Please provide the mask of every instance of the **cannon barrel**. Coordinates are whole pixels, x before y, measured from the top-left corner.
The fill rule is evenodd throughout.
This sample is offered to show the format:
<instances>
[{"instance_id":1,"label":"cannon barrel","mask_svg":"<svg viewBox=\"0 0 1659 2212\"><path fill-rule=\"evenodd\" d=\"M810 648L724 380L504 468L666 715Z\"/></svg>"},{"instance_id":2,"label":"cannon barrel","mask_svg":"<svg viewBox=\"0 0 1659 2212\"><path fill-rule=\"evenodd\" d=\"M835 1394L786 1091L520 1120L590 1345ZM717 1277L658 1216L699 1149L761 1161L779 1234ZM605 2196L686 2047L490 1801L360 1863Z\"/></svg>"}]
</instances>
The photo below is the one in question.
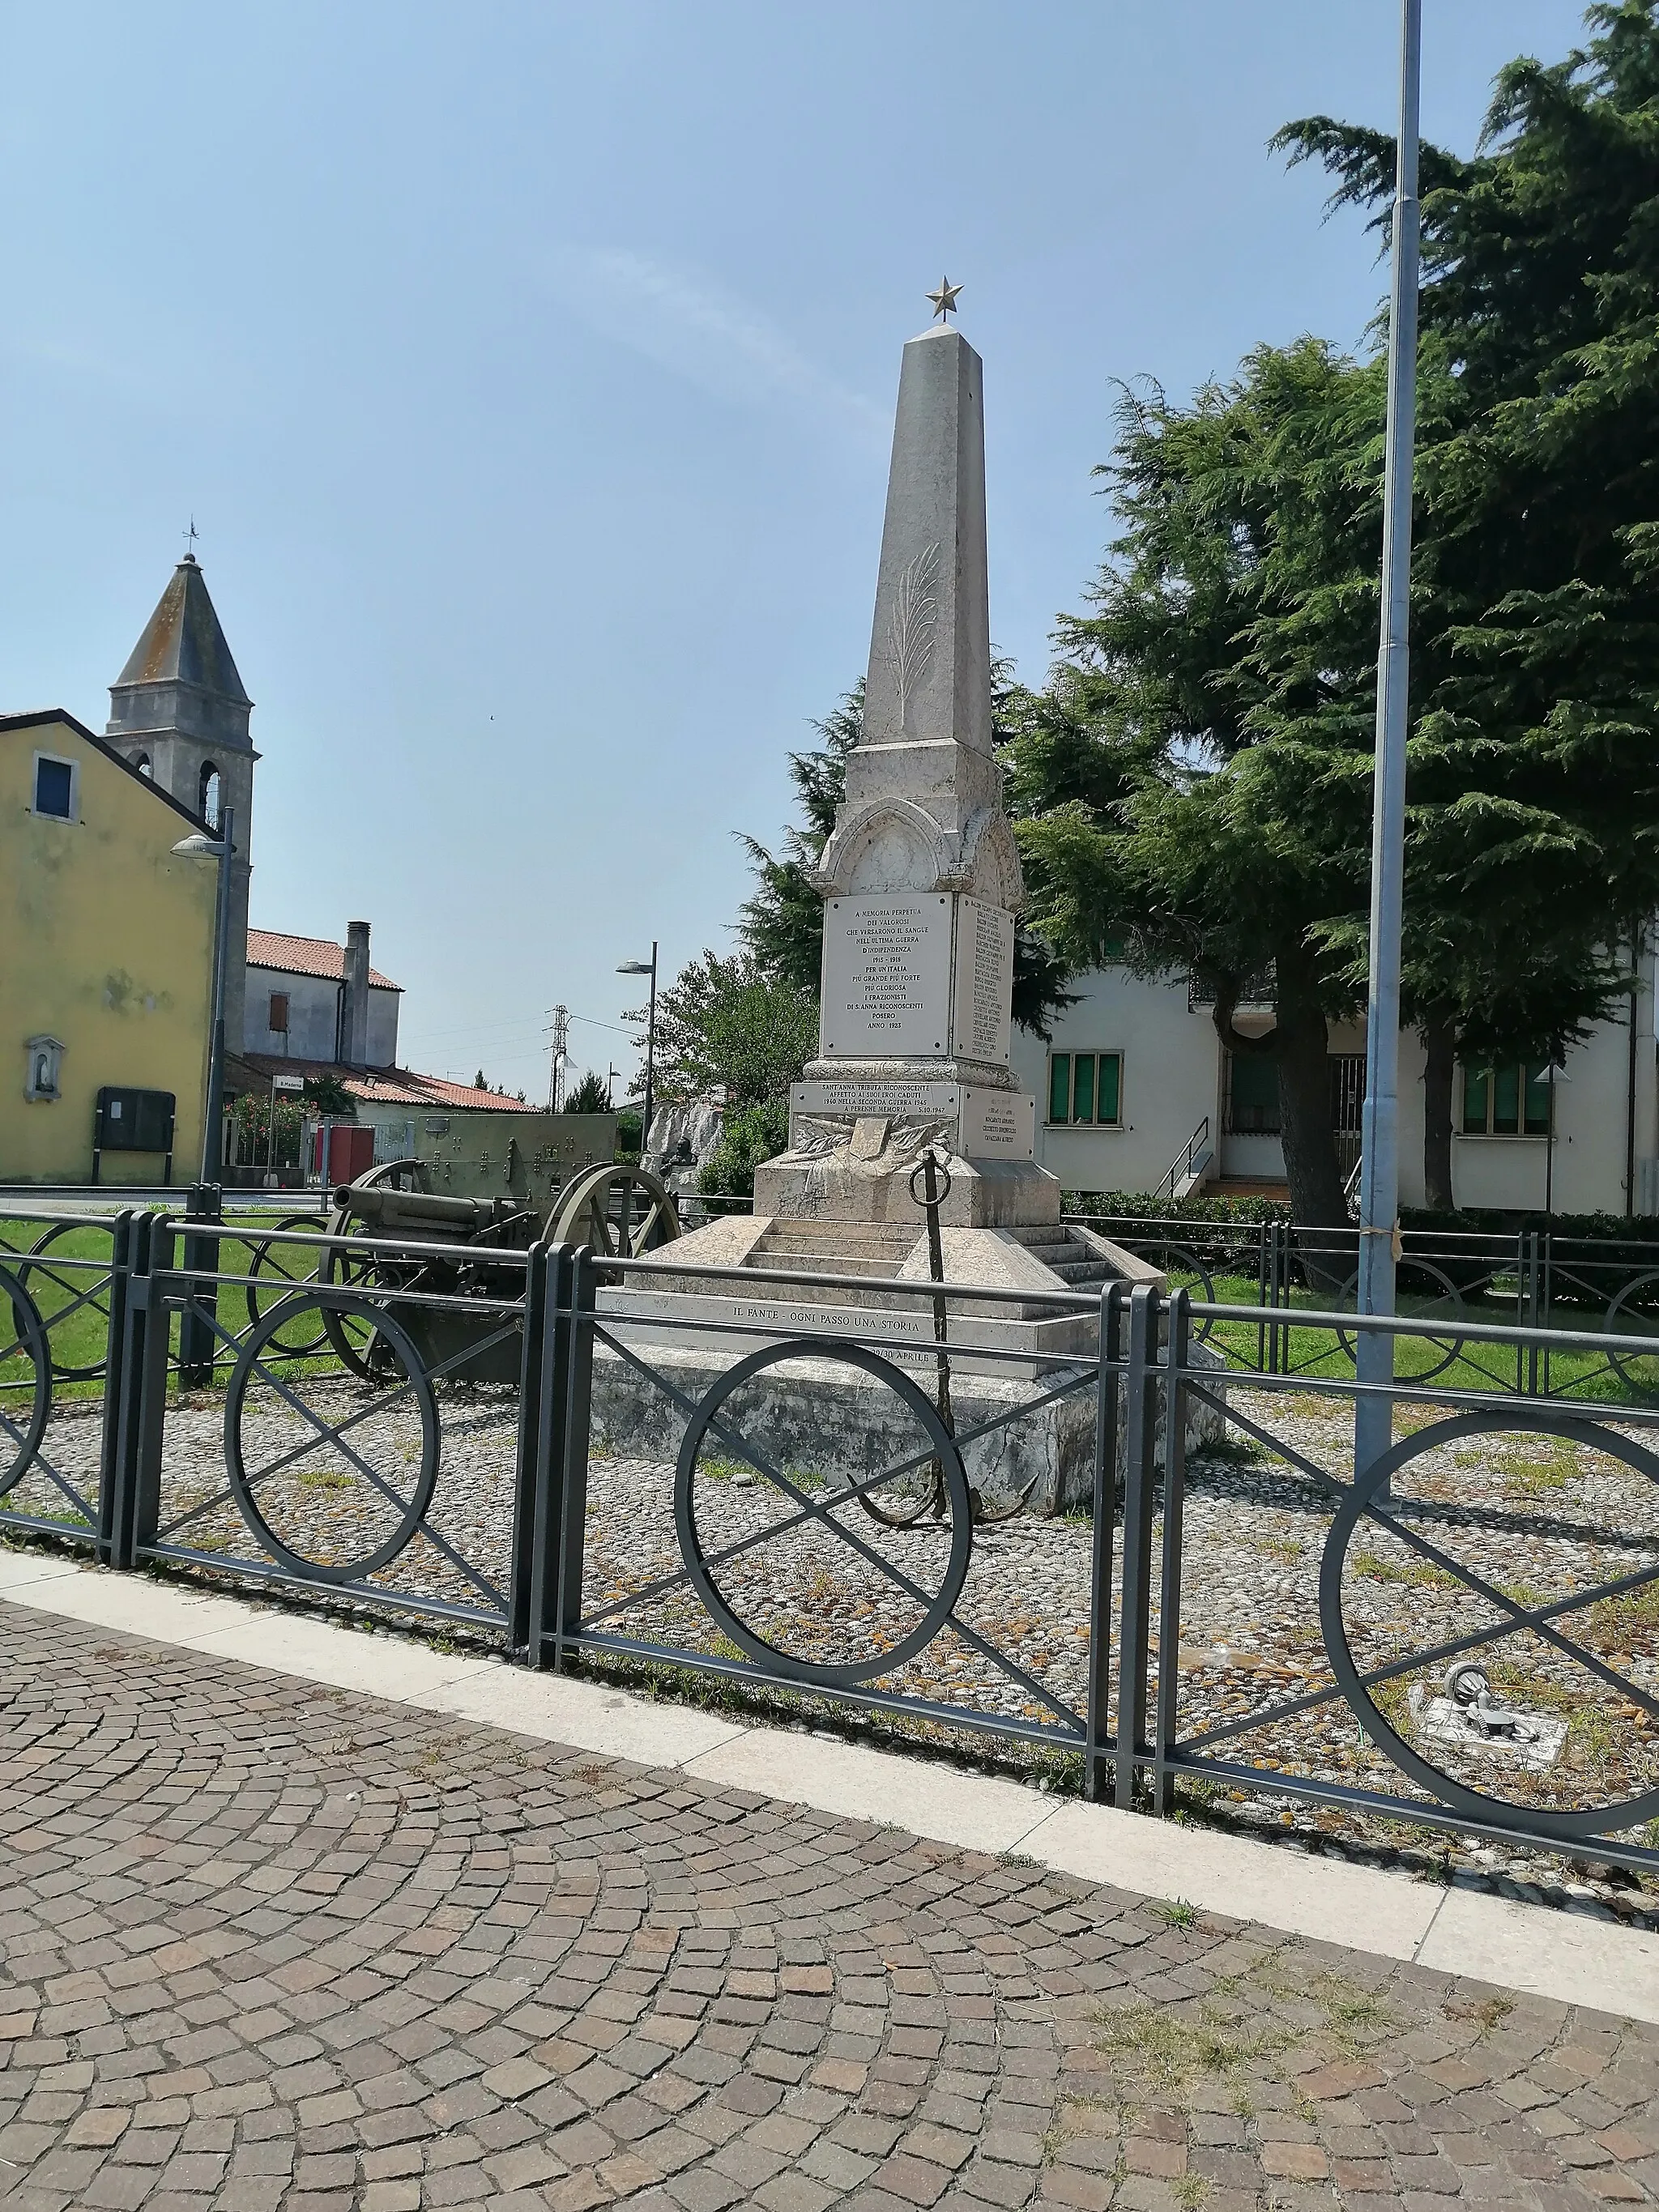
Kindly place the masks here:
<instances>
[{"instance_id":1,"label":"cannon barrel","mask_svg":"<svg viewBox=\"0 0 1659 2212\"><path fill-rule=\"evenodd\" d=\"M342 1186L334 1192L334 1204L342 1212L380 1231L400 1231L417 1242L427 1237L465 1241L525 1215L526 1209L518 1200L472 1198L402 1190L386 1186Z\"/></svg>"}]
</instances>

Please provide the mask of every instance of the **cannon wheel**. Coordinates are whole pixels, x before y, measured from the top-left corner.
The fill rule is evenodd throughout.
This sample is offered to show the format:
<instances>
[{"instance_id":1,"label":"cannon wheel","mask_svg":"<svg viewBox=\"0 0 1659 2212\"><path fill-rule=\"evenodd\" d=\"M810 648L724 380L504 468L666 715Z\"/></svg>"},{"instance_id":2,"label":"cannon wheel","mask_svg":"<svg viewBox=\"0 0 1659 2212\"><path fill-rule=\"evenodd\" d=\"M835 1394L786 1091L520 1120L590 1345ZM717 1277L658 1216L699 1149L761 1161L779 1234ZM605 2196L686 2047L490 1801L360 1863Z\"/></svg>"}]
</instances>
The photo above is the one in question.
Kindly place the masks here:
<instances>
[{"instance_id":1,"label":"cannon wheel","mask_svg":"<svg viewBox=\"0 0 1659 2212\"><path fill-rule=\"evenodd\" d=\"M680 1227L674 1197L655 1175L629 1163L604 1163L579 1172L560 1194L550 1212L549 1233L551 1241L588 1246L597 1255L637 1258L680 1236Z\"/></svg>"},{"instance_id":2,"label":"cannon wheel","mask_svg":"<svg viewBox=\"0 0 1659 2212\"><path fill-rule=\"evenodd\" d=\"M343 1364L367 1382L382 1381L386 1358L377 1352L381 1340L372 1328L360 1339L347 1325L355 1316L325 1305L320 1309L324 1333ZM343 1253L331 1247L325 1251L319 1279L332 1285L356 1290L411 1286L408 1268L395 1277L380 1259L367 1252ZM423 1192L430 1188L425 1164L414 1158L380 1164L356 1179L350 1188L361 1189L392 1186ZM350 1237L354 1226L348 1212L337 1206L330 1213L327 1227L330 1237Z\"/></svg>"}]
</instances>

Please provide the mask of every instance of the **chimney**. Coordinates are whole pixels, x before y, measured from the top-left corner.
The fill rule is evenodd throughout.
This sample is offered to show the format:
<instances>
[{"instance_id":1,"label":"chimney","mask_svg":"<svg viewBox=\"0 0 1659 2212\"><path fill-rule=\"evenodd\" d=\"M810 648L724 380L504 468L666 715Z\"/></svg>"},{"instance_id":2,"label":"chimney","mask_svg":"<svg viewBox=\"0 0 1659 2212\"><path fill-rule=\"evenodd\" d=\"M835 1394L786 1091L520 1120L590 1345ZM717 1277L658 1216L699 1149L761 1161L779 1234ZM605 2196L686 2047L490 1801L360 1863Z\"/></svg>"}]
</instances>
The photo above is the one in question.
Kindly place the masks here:
<instances>
[{"instance_id":1,"label":"chimney","mask_svg":"<svg viewBox=\"0 0 1659 2212\"><path fill-rule=\"evenodd\" d=\"M356 921L349 922L343 963L343 1057L348 1065L361 1067L368 1066L369 994L369 923Z\"/></svg>"}]
</instances>

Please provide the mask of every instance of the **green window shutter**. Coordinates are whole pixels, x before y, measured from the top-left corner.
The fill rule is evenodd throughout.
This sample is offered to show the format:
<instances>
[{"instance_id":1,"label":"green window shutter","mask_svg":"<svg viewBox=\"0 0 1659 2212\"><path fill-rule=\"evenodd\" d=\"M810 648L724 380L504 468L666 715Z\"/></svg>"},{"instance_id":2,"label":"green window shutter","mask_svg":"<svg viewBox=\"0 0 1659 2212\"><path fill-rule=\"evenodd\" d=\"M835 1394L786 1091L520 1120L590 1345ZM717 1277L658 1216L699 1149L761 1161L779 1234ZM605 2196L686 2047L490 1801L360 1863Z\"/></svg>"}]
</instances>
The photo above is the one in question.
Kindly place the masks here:
<instances>
[{"instance_id":1,"label":"green window shutter","mask_svg":"<svg viewBox=\"0 0 1659 2212\"><path fill-rule=\"evenodd\" d=\"M1072 1055L1065 1053L1054 1053L1049 1057L1049 1079L1048 1119L1051 1124L1066 1122L1070 1119L1069 1104Z\"/></svg>"},{"instance_id":2,"label":"green window shutter","mask_svg":"<svg viewBox=\"0 0 1659 2212\"><path fill-rule=\"evenodd\" d=\"M1230 1087L1232 1130L1237 1133L1279 1134L1280 1127L1277 1064L1266 1055L1239 1054L1231 1058Z\"/></svg>"},{"instance_id":3,"label":"green window shutter","mask_svg":"<svg viewBox=\"0 0 1659 2212\"><path fill-rule=\"evenodd\" d=\"M1517 1065L1507 1064L1493 1072L1493 1103L1492 1127L1493 1134L1514 1134L1519 1133L1520 1114L1521 1071Z\"/></svg>"},{"instance_id":4,"label":"green window shutter","mask_svg":"<svg viewBox=\"0 0 1659 2212\"><path fill-rule=\"evenodd\" d=\"M1551 1090L1549 1066L1527 1070L1524 1096L1524 1133L1530 1136L1547 1136L1551 1132Z\"/></svg>"},{"instance_id":5,"label":"green window shutter","mask_svg":"<svg viewBox=\"0 0 1659 2212\"><path fill-rule=\"evenodd\" d=\"M1091 1054L1074 1056L1073 1120L1079 1123L1092 1122L1096 1120L1095 1101L1097 1055Z\"/></svg>"},{"instance_id":6,"label":"green window shutter","mask_svg":"<svg viewBox=\"0 0 1659 2212\"><path fill-rule=\"evenodd\" d=\"M1115 1054L1100 1055L1096 1119L1102 1124L1115 1125L1121 1121L1121 1055Z\"/></svg>"},{"instance_id":7,"label":"green window shutter","mask_svg":"<svg viewBox=\"0 0 1659 2212\"><path fill-rule=\"evenodd\" d=\"M1463 1104L1462 1127L1462 1133L1480 1135L1487 1133L1490 1079L1489 1071L1467 1066L1463 1072Z\"/></svg>"}]
</instances>

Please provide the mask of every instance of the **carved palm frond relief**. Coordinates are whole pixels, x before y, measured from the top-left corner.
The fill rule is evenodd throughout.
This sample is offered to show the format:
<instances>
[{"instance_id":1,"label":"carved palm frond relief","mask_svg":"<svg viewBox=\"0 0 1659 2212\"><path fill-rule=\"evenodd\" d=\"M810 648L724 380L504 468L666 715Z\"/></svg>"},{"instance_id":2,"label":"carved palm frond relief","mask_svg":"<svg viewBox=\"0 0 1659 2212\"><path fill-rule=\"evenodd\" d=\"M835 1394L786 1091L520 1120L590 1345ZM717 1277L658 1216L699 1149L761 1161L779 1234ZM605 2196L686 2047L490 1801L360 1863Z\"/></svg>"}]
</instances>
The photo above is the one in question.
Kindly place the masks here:
<instances>
[{"instance_id":1,"label":"carved palm frond relief","mask_svg":"<svg viewBox=\"0 0 1659 2212\"><path fill-rule=\"evenodd\" d=\"M890 618L890 633L899 702L901 729L905 726L908 700L926 676L933 653L939 612L936 592L942 547L936 542L929 545L902 569L897 580Z\"/></svg>"}]
</instances>

